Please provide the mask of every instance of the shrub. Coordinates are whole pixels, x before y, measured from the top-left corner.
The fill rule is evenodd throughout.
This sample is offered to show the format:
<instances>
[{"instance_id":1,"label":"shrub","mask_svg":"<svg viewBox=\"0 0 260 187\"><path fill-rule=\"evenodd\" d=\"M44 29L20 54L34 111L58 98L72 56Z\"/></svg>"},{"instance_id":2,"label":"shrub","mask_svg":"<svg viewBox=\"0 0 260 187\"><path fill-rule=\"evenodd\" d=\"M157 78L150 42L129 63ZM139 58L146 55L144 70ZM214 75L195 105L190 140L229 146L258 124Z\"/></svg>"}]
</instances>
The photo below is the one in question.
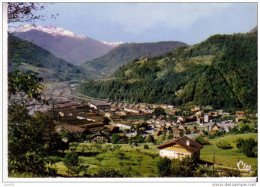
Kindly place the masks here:
<instances>
[{"instance_id":1,"label":"shrub","mask_svg":"<svg viewBox=\"0 0 260 187\"><path fill-rule=\"evenodd\" d=\"M157 168L159 177L164 177L171 176L172 168L171 169L172 161L168 158L159 158L159 159L156 163Z\"/></svg>"},{"instance_id":2,"label":"shrub","mask_svg":"<svg viewBox=\"0 0 260 187\"><path fill-rule=\"evenodd\" d=\"M148 135L145 139L145 142L148 142L146 143L150 142L154 142L154 137L152 135Z\"/></svg>"},{"instance_id":3,"label":"shrub","mask_svg":"<svg viewBox=\"0 0 260 187\"><path fill-rule=\"evenodd\" d=\"M166 138L164 134L163 134L161 135L157 138L156 144L157 143L158 144L163 143L164 140L165 142Z\"/></svg>"},{"instance_id":4,"label":"shrub","mask_svg":"<svg viewBox=\"0 0 260 187\"><path fill-rule=\"evenodd\" d=\"M114 144L116 144L120 141L121 137L120 139L120 134L113 134L112 137L112 143Z\"/></svg>"},{"instance_id":5,"label":"shrub","mask_svg":"<svg viewBox=\"0 0 260 187\"><path fill-rule=\"evenodd\" d=\"M76 152L71 152L73 153L67 153L63 159L64 166L65 165L68 169L68 175L70 175L70 171L75 172L73 173L77 173L79 164L79 160L78 156Z\"/></svg>"},{"instance_id":6,"label":"shrub","mask_svg":"<svg viewBox=\"0 0 260 187\"><path fill-rule=\"evenodd\" d=\"M242 126L241 124L240 132L243 133L251 131L250 130L250 129L249 125L245 124L243 124Z\"/></svg>"},{"instance_id":7,"label":"shrub","mask_svg":"<svg viewBox=\"0 0 260 187\"><path fill-rule=\"evenodd\" d=\"M94 177L123 177L122 173L121 175L120 172L112 168L102 168L100 169L99 169L98 173L94 174Z\"/></svg>"},{"instance_id":8,"label":"shrub","mask_svg":"<svg viewBox=\"0 0 260 187\"><path fill-rule=\"evenodd\" d=\"M118 158L122 160L122 159L126 159L126 155L124 153L120 152L118 153L117 154Z\"/></svg>"},{"instance_id":9,"label":"shrub","mask_svg":"<svg viewBox=\"0 0 260 187\"><path fill-rule=\"evenodd\" d=\"M227 149L231 149L232 147L228 142L224 140L220 140L220 141L216 143L216 145L218 148Z\"/></svg>"},{"instance_id":10,"label":"shrub","mask_svg":"<svg viewBox=\"0 0 260 187\"><path fill-rule=\"evenodd\" d=\"M206 145L210 144L208 140L206 140L203 136L199 135L201 136L197 136L195 140L197 142L202 145Z\"/></svg>"},{"instance_id":11,"label":"shrub","mask_svg":"<svg viewBox=\"0 0 260 187\"><path fill-rule=\"evenodd\" d=\"M257 156L257 141L256 141L252 138L247 139L243 139L239 138L240 139L237 139L236 143L236 147L238 148L240 152L244 153L245 155L249 157L253 157Z\"/></svg>"}]
</instances>

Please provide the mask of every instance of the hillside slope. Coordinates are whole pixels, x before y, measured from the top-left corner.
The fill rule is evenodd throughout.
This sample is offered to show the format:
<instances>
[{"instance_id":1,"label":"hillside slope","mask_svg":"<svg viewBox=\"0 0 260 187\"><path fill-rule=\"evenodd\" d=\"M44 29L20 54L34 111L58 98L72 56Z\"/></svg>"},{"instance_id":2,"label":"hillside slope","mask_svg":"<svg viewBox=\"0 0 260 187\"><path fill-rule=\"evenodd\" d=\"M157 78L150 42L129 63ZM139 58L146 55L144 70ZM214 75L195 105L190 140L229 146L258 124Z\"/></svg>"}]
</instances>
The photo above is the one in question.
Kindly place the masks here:
<instances>
[{"instance_id":1,"label":"hillside slope","mask_svg":"<svg viewBox=\"0 0 260 187\"><path fill-rule=\"evenodd\" d=\"M145 43L130 43L122 44L119 46L111 50L110 52L99 58L97 58L91 61L86 62L81 65L84 69L92 74L92 77L95 78L105 77L109 76L116 70L120 67L137 58L148 57L159 55L173 50L177 48L177 47L186 46L186 44L181 42L168 41L168 42Z\"/></svg>"},{"instance_id":2,"label":"hillside slope","mask_svg":"<svg viewBox=\"0 0 260 187\"><path fill-rule=\"evenodd\" d=\"M100 57L108 52L113 48L111 45L107 45L103 43L88 37L82 36L77 35L69 31L60 28L52 27L46 27L38 26L36 27L29 25L23 27L25 28L18 28L11 33L21 39L26 40L35 44L49 51L54 55L65 60L70 63L78 65L85 61Z\"/></svg>"},{"instance_id":3,"label":"hillside slope","mask_svg":"<svg viewBox=\"0 0 260 187\"><path fill-rule=\"evenodd\" d=\"M20 69L33 71L39 73L40 77L47 81L53 81L57 82L78 79L84 76L84 72L81 69L74 65L69 63L62 59L55 56L48 51L38 46L26 41L20 39L10 34L9 33L8 40L8 53L9 69L12 69L12 65L16 64L20 64Z\"/></svg>"},{"instance_id":4,"label":"hillside slope","mask_svg":"<svg viewBox=\"0 0 260 187\"><path fill-rule=\"evenodd\" d=\"M94 97L105 98L117 101L156 103L164 103L176 105L196 104L197 105L211 105L216 108L240 108L257 110L257 32L252 33L227 35L215 35L200 43L189 47L182 47L170 53L150 58L146 58L139 60L134 60L118 69L114 74L114 78L106 81L90 81L83 84L78 88L82 93Z\"/></svg>"}]
</instances>

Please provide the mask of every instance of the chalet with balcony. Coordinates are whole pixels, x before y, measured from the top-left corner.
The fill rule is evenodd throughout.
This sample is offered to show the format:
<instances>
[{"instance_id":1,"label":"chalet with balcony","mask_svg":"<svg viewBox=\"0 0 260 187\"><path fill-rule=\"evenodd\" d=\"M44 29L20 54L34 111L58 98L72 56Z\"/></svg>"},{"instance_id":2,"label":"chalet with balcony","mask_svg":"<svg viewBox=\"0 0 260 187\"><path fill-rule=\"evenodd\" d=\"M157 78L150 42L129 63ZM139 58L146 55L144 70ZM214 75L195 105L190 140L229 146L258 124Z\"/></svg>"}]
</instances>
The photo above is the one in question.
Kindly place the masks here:
<instances>
[{"instance_id":1,"label":"chalet with balcony","mask_svg":"<svg viewBox=\"0 0 260 187\"><path fill-rule=\"evenodd\" d=\"M163 144L157 147L159 150L159 155L162 157L166 157L172 159L181 159L185 157L192 157L197 160L199 160L200 155L200 151L203 147L202 145L191 139L186 136L175 140L173 140L169 142Z\"/></svg>"}]
</instances>

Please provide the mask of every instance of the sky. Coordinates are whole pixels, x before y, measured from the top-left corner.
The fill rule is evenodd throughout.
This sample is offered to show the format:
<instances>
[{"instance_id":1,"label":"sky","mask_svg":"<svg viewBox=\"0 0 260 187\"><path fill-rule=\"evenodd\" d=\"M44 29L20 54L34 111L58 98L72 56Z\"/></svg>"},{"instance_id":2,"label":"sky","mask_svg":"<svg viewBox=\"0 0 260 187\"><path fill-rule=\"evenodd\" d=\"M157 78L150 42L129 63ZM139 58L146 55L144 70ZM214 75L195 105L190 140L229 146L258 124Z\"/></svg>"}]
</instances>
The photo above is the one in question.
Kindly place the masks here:
<instances>
[{"instance_id":1,"label":"sky","mask_svg":"<svg viewBox=\"0 0 260 187\"><path fill-rule=\"evenodd\" d=\"M191 45L202 41L214 34L229 34L241 32L248 32L257 25L257 3L55 3L46 7L41 13L48 15L55 14L59 14L55 19L51 18L47 18L43 21L39 20L35 21L36 25L61 27L80 35L84 35L100 41L115 42L121 41L125 43L136 42L178 41L181 41Z\"/></svg>"}]
</instances>

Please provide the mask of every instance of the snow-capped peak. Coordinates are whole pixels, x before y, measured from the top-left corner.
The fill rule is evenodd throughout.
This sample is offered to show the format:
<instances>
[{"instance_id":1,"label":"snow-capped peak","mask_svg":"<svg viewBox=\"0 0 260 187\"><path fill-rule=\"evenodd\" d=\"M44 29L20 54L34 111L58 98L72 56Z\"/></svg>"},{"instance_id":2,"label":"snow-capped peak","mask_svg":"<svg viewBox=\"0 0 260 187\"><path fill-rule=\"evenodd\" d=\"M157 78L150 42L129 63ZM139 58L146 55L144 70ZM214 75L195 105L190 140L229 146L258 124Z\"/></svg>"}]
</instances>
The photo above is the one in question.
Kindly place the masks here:
<instances>
[{"instance_id":1,"label":"snow-capped peak","mask_svg":"<svg viewBox=\"0 0 260 187\"><path fill-rule=\"evenodd\" d=\"M124 43L122 41L116 42L110 42L102 41L102 43L113 47L116 47L122 44Z\"/></svg>"},{"instance_id":2,"label":"snow-capped peak","mask_svg":"<svg viewBox=\"0 0 260 187\"><path fill-rule=\"evenodd\" d=\"M60 27L50 26L40 26L42 25L37 26L30 24L26 24L28 25L21 25L14 29L10 31L11 33L18 32L26 32L32 30L36 30L48 33L54 36L64 36L75 37L83 39L87 39L88 38L82 35L78 35L70 31L64 29Z\"/></svg>"}]
</instances>

